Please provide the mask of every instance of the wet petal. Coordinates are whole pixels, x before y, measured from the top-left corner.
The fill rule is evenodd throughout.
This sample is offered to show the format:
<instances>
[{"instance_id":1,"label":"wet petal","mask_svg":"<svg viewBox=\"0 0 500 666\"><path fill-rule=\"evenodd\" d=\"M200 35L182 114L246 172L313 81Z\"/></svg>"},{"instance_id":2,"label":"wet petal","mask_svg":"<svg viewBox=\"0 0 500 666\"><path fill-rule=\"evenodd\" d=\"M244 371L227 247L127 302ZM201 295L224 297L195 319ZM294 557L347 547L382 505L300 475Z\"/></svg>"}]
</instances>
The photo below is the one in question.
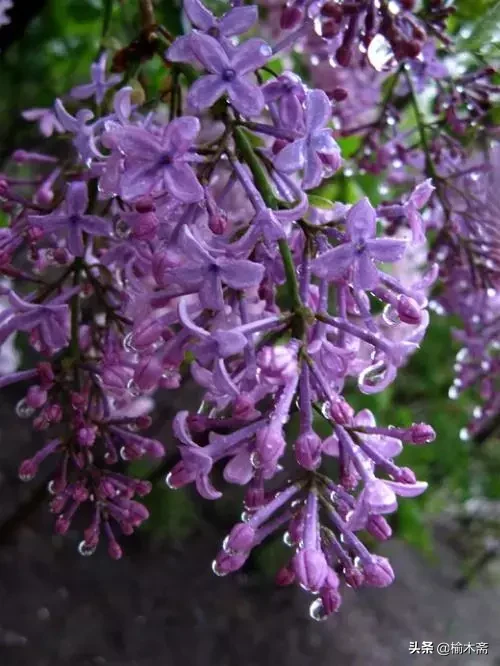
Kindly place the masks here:
<instances>
[{"instance_id":1,"label":"wet petal","mask_svg":"<svg viewBox=\"0 0 500 666\"><path fill-rule=\"evenodd\" d=\"M211 12L198 0L184 0L183 7L189 19L193 25L205 31L207 31L215 25L215 18Z\"/></svg>"},{"instance_id":2,"label":"wet petal","mask_svg":"<svg viewBox=\"0 0 500 666\"><path fill-rule=\"evenodd\" d=\"M364 197L349 210L346 217L346 227L351 239L355 243L360 240L365 240L374 236L376 227L376 214L374 209L369 202L368 198Z\"/></svg>"},{"instance_id":3,"label":"wet petal","mask_svg":"<svg viewBox=\"0 0 500 666\"><path fill-rule=\"evenodd\" d=\"M274 161L275 169L284 173L292 173L304 167L305 159L305 139L299 139L284 147L278 154Z\"/></svg>"},{"instance_id":4,"label":"wet petal","mask_svg":"<svg viewBox=\"0 0 500 666\"><path fill-rule=\"evenodd\" d=\"M317 89L310 91L307 96L306 111L306 124L307 132L311 134L316 131L325 127L331 117L331 103L328 97L324 91Z\"/></svg>"},{"instance_id":5,"label":"wet petal","mask_svg":"<svg viewBox=\"0 0 500 666\"><path fill-rule=\"evenodd\" d=\"M66 196L66 206L68 214L73 215L80 215L85 213L88 205L88 193L87 184L83 182L74 182L69 184Z\"/></svg>"},{"instance_id":6,"label":"wet petal","mask_svg":"<svg viewBox=\"0 0 500 666\"><path fill-rule=\"evenodd\" d=\"M227 84L216 74L211 74L202 77L193 83L189 91L187 99L188 105L197 111L201 111L213 105L225 92L227 88Z\"/></svg>"},{"instance_id":7,"label":"wet petal","mask_svg":"<svg viewBox=\"0 0 500 666\"><path fill-rule=\"evenodd\" d=\"M172 157L176 157L182 155L192 146L193 142L198 134L200 129L200 123L197 118L190 116L182 116L184 117L173 119L167 126L163 138L163 149Z\"/></svg>"},{"instance_id":8,"label":"wet petal","mask_svg":"<svg viewBox=\"0 0 500 666\"><path fill-rule=\"evenodd\" d=\"M312 272L317 276L321 278L326 278L332 280L341 277L349 268L353 263L355 255L353 246L350 242L338 246L322 254L311 263Z\"/></svg>"},{"instance_id":9,"label":"wet petal","mask_svg":"<svg viewBox=\"0 0 500 666\"><path fill-rule=\"evenodd\" d=\"M229 37L245 33L254 25L258 18L258 7L254 5L252 6L246 6L236 7L232 9L220 19L219 24L220 33L226 37Z\"/></svg>"},{"instance_id":10,"label":"wet petal","mask_svg":"<svg viewBox=\"0 0 500 666\"><path fill-rule=\"evenodd\" d=\"M379 273L367 251L357 255L354 267L354 272L353 281L356 288L364 290L370 290L377 286L379 279Z\"/></svg>"},{"instance_id":11,"label":"wet petal","mask_svg":"<svg viewBox=\"0 0 500 666\"><path fill-rule=\"evenodd\" d=\"M183 203L194 203L202 200L204 196L204 192L192 168L186 163L175 162L163 169L163 176L166 189L176 198Z\"/></svg>"},{"instance_id":12,"label":"wet petal","mask_svg":"<svg viewBox=\"0 0 500 666\"><path fill-rule=\"evenodd\" d=\"M228 94L231 102L237 111L247 117L257 116L261 113L264 107L265 103L262 92L257 85L241 77L236 77L227 85Z\"/></svg>"},{"instance_id":13,"label":"wet petal","mask_svg":"<svg viewBox=\"0 0 500 666\"><path fill-rule=\"evenodd\" d=\"M243 75L254 71L265 64L272 55L272 49L264 40L256 38L251 38L239 46L231 59L231 66L238 74Z\"/></svg>"},{"instance_id":14,"label":"wet petal","mask_svg":"<svg viewBox=\"0 0 500 666\"><path fill-rule=\"evenodd\" d=\"M205 68L209 72L213 74L219 74L230 67L229 60L227 55L218 41L211 36L199 33L192 33L191 38L191 48L196 57Z\"/></svg>"},{"instance_id":15,"label":"wet petal","mask_svg":"<svg viewBox=\"0 0 500 666\"><path fill-rule=\"evenodd\" d=\"M224 282L234 289L243 289L259 285L263 277L264 271L264 266L248 260L232 260L224 259L218 261L219 270L219 274L223 282Z\"/></svg>"},{"instance_id":16,"label":"wet petal","mask_svg":"<svg viewBox=\"0 0 500 666\"><path fill-rule=\"evenodd\" d=\"M399 260L403 257L408 243L405 241L388 238L381 238L367 241L366 244L367 249L371 256L378 261L385 262L395 262Z\"/></svg>"}]
</instances>

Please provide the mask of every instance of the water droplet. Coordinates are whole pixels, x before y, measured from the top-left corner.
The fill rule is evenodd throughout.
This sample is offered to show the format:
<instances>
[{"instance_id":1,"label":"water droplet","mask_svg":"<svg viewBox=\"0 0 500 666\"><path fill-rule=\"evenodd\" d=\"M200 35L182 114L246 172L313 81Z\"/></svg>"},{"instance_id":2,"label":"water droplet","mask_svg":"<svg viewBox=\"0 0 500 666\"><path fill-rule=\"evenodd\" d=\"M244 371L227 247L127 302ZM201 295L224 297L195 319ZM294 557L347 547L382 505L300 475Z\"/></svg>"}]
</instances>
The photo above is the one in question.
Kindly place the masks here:
<instances>
[{"instance_id":1,"label":"water droplet","mask_svg":"<svg viewBox=\"0 0 500 666\"><path fill-rule=\"evenodd\" d=\"M367 50L367 56L368 60L374 69L379 72L386 71L391 68L395 61L394 58L394 53L390 44L386 38L381 34L379 32L371 41Z\"/></svg>"},{"instance_id":2,"label":"water droplet","mask_svg":"<svg viewBox=\"0 0 500 666\"><path fill-rule=\"evenodd\" d=\"M481 406L475 406L473 410L473 416L475 419L479 419L481 418L483 414L483 410Z\"/></svg>"},{"instance_id":3,"label":"water droplet","mask_svg":"<svg viewBox=\"0 0 500 666\"><path fill-rule=\"evenodd\" d=\"M354 173L353 169L348 167L344 169L344 175L347 177L352 177Z\"/></svg>"},{"instance_id":4,"label":"water droplet","mask_svg":"<svg viewBox=\"0 0 500 666\"><path fill-rule=\"evenodd\" d=\"M387 125L392 126L394 126L396 123L396 119L392 116L388 116L386 119L386 121Z\"/></svg>"},{"instance_id":5,"label":"water droplet","mask_svg":"<svg viewBox=\"0 0 500 666\"><path fill-rule=\"evenodd\" d=\"M94 554L96 550L96 546L92 546L88 544L85 540L84 540L80 542L78 546L78 550L79 554L86 557L90 556Z\"/></svg>"},{"instance_id":6,"label":"water droplet","mask_svg":"<svg viewBox=\"0 0 500 666\"><path fill-rule=\"evenodd\" d=\"M470 434L467 428L466 429L465 427L460 430L459 435L460 440L464 441L468 441L470 438Z\"/></svg>"},{"instance_id":7,"label":"water droplet","mask_svg":"<svg viewBox=\"0 0 500 666\"><path fill-rule=\"evenodd\" d=\"M130 352L134 352L138 350L134 347L132 343L133 341L133 334L134 333L130 332L124 337L123 342L123 347L126 351Z\"/></svg>"},{"instance_id":8,"label":"water droplet","mask_svg":"<svg viewBox=\"0 0 500 666\"><path fill-rule=\"evenodd\" d=\"M15 409L16 415L20 418L26 419L31 417L35 413L35 409L29 406L24 398L19 401L16 405Z\"/></svg>"},{"instance_id":9,"label":"water droplet","mask_svg":"<svg viewBox=\"0 0 500 666\"><path fill-rule=\"evenodd\" d=\"M214 574L220 577L227 575L228 572L221 570L217 561L218 560L213 560L212 565L212 570Z\"/></svg>"},{"instance_id":10,"label":"water droplet","mask_svg":"<svg viewBox=\"0 0 500 666\"><path fill-rule=\"evenodd\" d=\"M456 360L460 362L464 361L468 355L468 350L465 348L461 348L463 349L460 349L456 356Z\"/></svg>"},{"instance_id":11,"label":"water droplet","mask_svg":"<svg viewBox=\"0 0 500 666\"><path fill-rule=\"evenodd\" d=\"M261 467L261 461L258 452L254 451L250 456L250 461L252 465L255 469L257 469Z\"/></svg>"},{"instance_id":12,"label":"water droplet","mask_svg":"<svg viewBox=\"0 0 500 666\"><path fill-rule=\"evenodd\" d=\"M392 166L396 169L398 169L402 167L403 166L403 162L399 159L394 159L392 162Z\"/></svg>"},{"instance_id":13,"label":"water droplet","mask_svg":"<svg viewBox=\"0 0 500 666\"><path fill-rule=\"evenodd\" d=\"M169 472L166 476L165 481L166 485L171 489L176 491L177 487L173 482L173 476L172 472Z\"/></svg>"},{"instance_id":14,"label":"water droplet","mask_svg":"<svg viewBox=\"0 0 500 666\"><path fill-rule=\"evenodd\" d=\"M290 534L287 530L283 535L282 539L284 544L289 547L291 547L293 546L293 542Z\"/></svg>"},{"instance_id":15,"label":"water droplet","mask_svg":"<svg viewBox=\"0 0 500 666\"><path fill-rule=\"evenodd\" d=\"M57 494L55 481L54 480L50 480L47 486L48 493L52 495L56 495Z\"/></svg>"},{"instance_id":16,"label":"water droplet","mask_svg":"<svg viewBox=\"0 0 500 666\"><path fill-rule=\"evenodd\" d=\"M128 224L124 220L119 220L115 225L115 235L118 239L123 240L127 239L131 235L131 230Z\"/></svg>"},{"instance_id":17,"label":"water droplet","mask_svg":"<svg viewBox=\"0 0 500 666\"><path fill-rule=\"evenodd\" d=\"M323 621L327 619L328 615L325 610L322 600L319 598L312 602L309 608L309 614L312 619L316 621Z\"/></svg>"},{"instance_id":18,"label":"water droplet","mask_svg":"<svg viewBox=\"0 0 500 666\"><path fill-rule=\"evenodd\" d=\"M400 323L400 319L396 308L392 304L387 304L384 308L382 315L383 320L388 326L392 326L396 325Z\"/></svg>"},{"instance_id":19,"label":"water droplet","mask_svg":"<svg viewBox=\"0 0 500 666\"><path fill-rule=\"evenodd\" d=\"M140 388L137 384L134 379L130 379L127 384L127 389L132 396L136 397L140 396L142 392Z\"/></svg>"},{"instance_id":20,"label":"water droplet","mask_svg":"<svg viewBox=\"0 0 500 666\"><path fill-rule=\"evenodd\" d=\"M120 458L121 456L122 460L127 461L129 460L129 458L126 452L126 447L124 446L122 446L119 453L120 453Z\"/></svg>"},{"instance_id":21,"label":"water droplet","mask_svg":"<svg viewBox=\"0 0 500 666\"><path fill-rule=\"evenodd\" d=\"M454 386L449 387L448 396L451 400L456 400L458 397L459 393L456 387Z\"/></svg>"},{"instance_id":22,"label":"water droplet","mask_svg":"<svg viewBox=\"0 0 500 666\"><path fill-rule=\"evenodd\" d=\"M259 49L260 53L263 57L268 57L272 56L272 51L271 47L267 44L263 44Z\"/></svg>"},{"instance_id":23,"label":"water droplet","mask_svg":"<svg viewBox=\"0 0 500 666\"><path fill-rule=\"evenodd\" d=\"M228 554L232 555L235 551L228 547L229 537L229 535L224 538L222 545L223 550Z\"/></svg>"},{"instance_id":24,"label":"water droplet","mask_svg":"<svg viewBox=\"0 0 500 666\"><path fill-rule=\"evenodd\" d=\"M241 515L240 517L241 521L246 523L249 522L252 517L252 515L250 512L244 511Z\"/></svg>"},{"instance_id":25,"label":"water droplet","mask_svg":"<svg viewBox=\"0 0 500 666\"><path fill-rule=\"evenodd\" d=\"M488 361L486 360L481 362L481 368L484 372L488 372L491 368L491 363Z\"/></svg>"},{"instance_id":26,"label":"water droplet","mask_svg":"<svg viewBox=\"0 0 500 666\"><path fill-rule=\"evenodd\" d=\"M489 298L493 298L496 296L497 292L495 289L490 287L490 288L487 289L487 295Z\"/></svg>"},{"instance_id":27,"label":"water droplet","mask_svg":"<svg viewBox=\"0 0 500 666\"><path fill-rule=\"evenodd\" d=\"M385 184L381 184L378 189L380 194L380 195L385 196L389 194L389 187Z\"/></svg>"}]
</instances>

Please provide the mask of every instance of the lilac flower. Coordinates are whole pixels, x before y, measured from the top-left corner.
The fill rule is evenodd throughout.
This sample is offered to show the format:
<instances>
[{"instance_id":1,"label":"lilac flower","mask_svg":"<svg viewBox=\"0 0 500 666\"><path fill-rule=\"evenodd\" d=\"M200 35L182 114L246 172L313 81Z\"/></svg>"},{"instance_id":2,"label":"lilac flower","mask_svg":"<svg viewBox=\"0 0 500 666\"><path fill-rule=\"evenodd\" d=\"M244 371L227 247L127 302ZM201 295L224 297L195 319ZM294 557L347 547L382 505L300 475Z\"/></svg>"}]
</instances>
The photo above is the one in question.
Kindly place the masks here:
<instances>
[{"instance_id":1,"label":"lilac flower","mask_svg":"<svg viewBox=\"0 0 500 666\"><path fill-rule=\"evenodd\" d=\"M376 222L376 212L365 197L349 210L346 220L347 242L325 252L312 262L312 271L317 276L331 281L341 278L351 267L353 271L353 283L356 288L366 290L375 288L379 281L379 273L373 261L388 262L394 262L402 258L407 244L403 241L384 238L380 239L375 238Z\"/></svg>"},{"instance_id":2,"label":"lilac flower","mask_svg":"<svg viewBox=\"0 0 500 666\"><path fill-rule=\"evenodd\" d=\"M111 232L111 226L110 221L94 215L85 214L89 204L87 184L83 182L74 182L69 184L63 208L59 213L43 215L33 215L29 217L31 224L42 226L45 232L50 233L63 231L67 237L67 248L75 256L82 257L85 252L83 234L87 233L91 236L109 236Z\"/></svg>"},{"instance_id":3,"label":"lilac flower","mask_svg":"<svg viewBox=\"0 0 500 666\"><path fill-rule=\"evenodd\" d=\"M225 49L229 52L231 48L229 38L245 33L254 25L258 17L258 8L254 6L238 6L231 8L221 19L217 18L198 0L184 0L183 8L192 24L204 32L221 41ZM191 41L192 33L177 38L167 52L167 58L174 62L185 62L196 59L191 48Z\"/></svg>"},{"instance_id":4,"label":"lilac flower","mask_svg":"<svg viewBox=\"0 0 500 666\"><path fill-rule=\"evenodd\" d=\"M322 178L324 166L328 163L334 172L340 165L340 148L333 138L330 130L325 128L331 117L331 105L325 93L320 90L313 90L307 93L305 116L305 128L302 137L292 142L280 151L274 161L275 168L279 171L285 173L292 173L302 169L303 173L302 187L307 190L318 186Z\"/></svg>"},{"instance_id":5,"label":"lilac flower","mask_svg":"<svg viewBox=\"0 0 500 666\"><path fill-rule=\"evenodd\" d=\"M105 51L96 63L91 64L91 83L76 86L71 90L70 95L77 99L86 99L94 96L97 104L99 105L103 102L106 92L120 82L123 77L119 74L113 74L106 80L106 72L107 54Z\"/></svg>"},{"instance_id":6,"label":"lilac flower","mask_svg":"<svg viewBox=\"0 0 500 666\"><path fill-rule=\"evenodd\" d=\"M35 329L39 332L41 340L48 348L55 350L66 346L68 339L68 305L63 301L73 294L67 293L51 302L42 304L31 303L21 298L14 291L9 291L8 297L11 307L4 310L0 315L0 345L13 333L17 331L31 332Z\"/></svg>"},{"instance_id":7,"label":"lilac flower","mask_svg":"<svg viewBox=\"0 0 500 666\"><path fill-rule=\"evenodd\" d=\"M192 156L189 151L200 129L199 121L193 117L186 116L174 120L167 125L161 138L142 128L130 126L111 131L110 135L116 146L125 157L124 169L120 179L122 193L123 197L129 200L155 192L164 190L183 203L190 203L202 200L204 196L203 190L192 168L188 163ZM114 162L112 168L117 168Z\"/></svg>"},{"instance_id":8,"label":"lilac flower","mask_svg":"<svg viewBox=\"0 0 500 666\"><path fill-rule=\"evenodd\" d=\"M39 108L34 108L32 109L28 109L22 112L22 115L25 120L38 122L39 128L42 135L49 138L54 132L63 132L64 128L58 120L54 113L51 109Z\"/></svg>"},{"instance_id":9,"label":"lilac flower","mask_svg":"<svg viewBox=\"0 0 500 666\"><path fill-rule=\"evenodd\" d=\"M301 127L303 120L303 115L302 104L306 98L305 88L300 78L292 72L285 72L274 80L271 80L264 85L262 89L266 102L269 103L277 102L279 111L279 117L283 126L295 130Z\"/></svg>"},{"instance_id":10,"label":"lilac flower","mask_svg":"<svg viewBox=\"0 0 500 666\"><path fill-rule=\"evenodd\" d=\"M193 235L185 226L181 241L182 248L188 260L187 265L177 268L171 272L171 279L180 284L187 284L199 288L199 295L203 306L215 310L220 310L224 303L223 294L223 285L225 284L234 289L241 290L260 284L264 271L263 267L256 262L213 256Z\"/></svg>"},{"instance_id":11,"label":"lilac flower","mask_svg":"<svg viewBox=\"0 0 500 666\"><path fill-rule=\"evenodd\" d=\"M257 85L247 80L246 75L263 66L272 54L270 47L261 39L252 38L237 47L231 55L227 54L215 38L203 34L193 33L190 40L190 46L199 61L210 73L200 78L191 86L188 96L188 104L197 111L202 111L214 104L226 92L234 108L244 116L251 117L260 114L264 106L264 100L263 93Z\"/></svg>"}]
</instances>

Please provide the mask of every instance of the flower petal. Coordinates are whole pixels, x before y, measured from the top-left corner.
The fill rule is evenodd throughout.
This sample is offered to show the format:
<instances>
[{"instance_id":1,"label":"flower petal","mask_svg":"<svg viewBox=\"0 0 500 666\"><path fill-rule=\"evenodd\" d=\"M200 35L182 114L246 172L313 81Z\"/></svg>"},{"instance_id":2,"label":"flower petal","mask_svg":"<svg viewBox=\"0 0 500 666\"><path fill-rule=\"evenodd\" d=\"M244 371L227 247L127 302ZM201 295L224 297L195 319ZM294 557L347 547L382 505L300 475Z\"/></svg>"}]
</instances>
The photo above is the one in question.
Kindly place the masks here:
<instances>
[{"instance_id":1,"label":"flower petal","mask_svg":"<svg viewBox=\"0 0 500 666\"><path fill-rule=\"evenodd\" d=\"M369 253L372 257L378 261L385 262L395 262L401 259L403 256L407 247L407 242L403 240L399 240L388 238L380 238L366 241L366 246Z\"/></svg>"},{"instance_id":2,"label":"flower petal","mask_svg":"<svg viewBox=\"0 0 500 666\"><path fill-rule=\"evenodd\" d=\"M183 155L189 149L200 130L200 123L198 119L192 116L185 116L172 120L166 127L163 137L163 147L170 157L177 157Z\"/></svg>"},{"instance_id":3,"label":"flower petal","mask_svg":"<svg viewBox=\"0 0 500 666\"><path fill-rule=\"evenodd\" d=\"M304 167L305 159L305 153L306 145L304 139L298 139L284 147L277 155L274 161L274 165L277 170L286 173L292 173Z\"/></svg>"},{"instance_id":4,"label":"flower petal","mask_svg":"<svg viewBox=\"0 0 500 666\"><path fill-rule=\"evenodd\" d=\"M326 94L323 90L315 89L309 92L307 96L306 109L306 125L307 133L311 134L320 129L324 128L330 119L331 117L331 102Z\"/></svg>"},{"instance_id":5,"label":"flower petal","mask_svg":"<svg viewBox=\"0 0 500 666\"><path fill-rule=\"evenodd\" d=\"M254 25L258 18L258 9L256 5L248 6L235 7L222 17L219 22L219 32L226 37L229 37L245 33Z\"/></svg>"},{"instance_id":6,"label":"flower petal","mask_svg":"<svg viewBox=\"0 0 500 666\"><path fill-rule=\"evenodd\" d=\"M376 225L376 214L367 197L365 197L351 207L346 216L346 227L352 241L355 243L361 240L366 240L374 237Z\"/></svg>"},{"instance_id":7,"label":"flower petal","mask_svg":"<svg viewBox=\"0 0 500 666\"><path fill-rule=\"evenodd\" d=\"M231 60L231 66L240 76L254 71L265 64L272 55L272 49L264 40L256 38L251 38L246 41L237 48Z\"/></svg>"},{"instance_id":8,"label":"flower petal","mask_svg":"<svg viewBox=\"0 0 500 666\"><path fill-rule=\"evenodd\" d=\"M388 480L384 480L384 484L390 488L394 493L403 497L416 497L422 494L426 490L428 486L428 482L416 482L411 484L407 484L399 482Z\"/></svg>"},{"instance_id":9,"label":"flower petal","mask_svg":"<svg viewBox=\"0 0 500 666\"><path fill-rule=\"evenodd\" d=\"M239 453L228 462L224 468L223 475L224 479L229 483L240 485L245 485L250 481L254 474L254 468L251 462L249 453L246 450Z\"/></svg>"},{"instance_id":10,"label":"flower petal","mask_svg":"<svg viewBox=\"0 0 500 666\"><path fill-rule=\"evenodd\" d=\"M352 243L345 243L334 248L322 254L311 262L311 269L314 274L319 277L331 280L341 277L353 263L355 255Z\"/></svg>"},{"instance_id":11,"label":"flower petal","mask_svg":"<svg viewBox=\"0 0 500 666\"><path fill-rule=\"evenodd\" d=\"M85 213L88 205L88 193L87 184L84 182L73 182L69 184L66 196L66 208L69 215L81 215Z\"/></svg>"},{"instance_id":12,"label":"flower petal","mask_svg":"<svg viewBox=\"0 0 500 666\"><path fill-rule=\"evenodd\" d=\"M371 257L367 251L366 251L356 256L354 267L354 271L353 282L356 288L364 290L369 290L375 288L379 281L379 273Z\"/></svg>"},{"instance_id":13,"label":"flower petal","mask_svg":"<svg viewBox=\"0 0 500 666\"><path fill-rule=\"evenodd\" d=\"M226 69L230 68L229 60L227 55L218 41L209 35L194 32L191 36L191 47L193 52L198 60L205 68L209 72L213 74L220 74Z\"/></svg>"},{"instance_id":14,"label":"flower petal","mask_svg":"<svg viewBox=\"0 0 500 666\"><path fill-rule=\"evenodd\" d=\"M248 260L239 260L221 259L217 262L219 267L219 274L223 282L224 282L234 289L245 289L250 287L259 285L264 275L264 266Z\"/></svg>"},{"instance_id":15,"label":"flower petal","mask_svg":"<svg viewBox=\"0 0 500 666\"><path fill-rule=\"evenodd\" d=\"M202 77L193 83L189 91L187 99L188 105L197 111L201 111L213 105L225 92L227 88L227 84L216 74L210 74Z\"/></svg>"},{"instance_id":16,"label":"flower petal","mask_svg":"<svg viewBox=\"0 0 500 666\"><path fill-rule=\"evenodd\" d=\"M184 0L183 7L189 19L193 25L207 32L210 28L215 26L215 18L211 12L198 0Z\"/></svg>"},{"instance_id":17,"label":"flower petal","mask_svg":"<svg viewBox=\"0 0 500 666\"><path fill-rule=\"evenodd\" d=\"M255 84L241 77L236 77L227 85L228 95L231 102L237 111L247 117L258 116L262 111L265 104L264 97L259 87Z\"/></svg>"},{"instance_id":18,"label":"flower petal","mask_svg":"<svg viewBox=\"0 0 500 666\"><path fill-rule=\"evenodd\" d=\"M165 186L172 196L184 203L194 203L202 200L204 196L204 192L192 168L187 163L174 162L163 169L163 174Z\"/></svg>"}]
</instances>

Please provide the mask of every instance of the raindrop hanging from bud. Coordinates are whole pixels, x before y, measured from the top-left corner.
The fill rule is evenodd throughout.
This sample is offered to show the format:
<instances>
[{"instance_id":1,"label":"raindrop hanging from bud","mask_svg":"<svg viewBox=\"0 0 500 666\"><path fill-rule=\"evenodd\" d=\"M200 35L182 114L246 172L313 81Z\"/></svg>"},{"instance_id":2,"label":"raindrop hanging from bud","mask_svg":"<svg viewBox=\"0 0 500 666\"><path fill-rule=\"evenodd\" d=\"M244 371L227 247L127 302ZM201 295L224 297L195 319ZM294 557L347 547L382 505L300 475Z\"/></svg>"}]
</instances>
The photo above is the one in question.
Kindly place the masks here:
<instances>
[{"instance_id":1,"label":"raindrop hanging from bud","mask_svg":"<svg viewBox=\"0 0 500 666\"><path fill-rule=\"evenodd\" d=\"M316 621L323 621L327 619L328 615L325 610L322 600L319 598L312 602L309 608L309 614L312 619Z\"/></svg>"}]
</instances>

